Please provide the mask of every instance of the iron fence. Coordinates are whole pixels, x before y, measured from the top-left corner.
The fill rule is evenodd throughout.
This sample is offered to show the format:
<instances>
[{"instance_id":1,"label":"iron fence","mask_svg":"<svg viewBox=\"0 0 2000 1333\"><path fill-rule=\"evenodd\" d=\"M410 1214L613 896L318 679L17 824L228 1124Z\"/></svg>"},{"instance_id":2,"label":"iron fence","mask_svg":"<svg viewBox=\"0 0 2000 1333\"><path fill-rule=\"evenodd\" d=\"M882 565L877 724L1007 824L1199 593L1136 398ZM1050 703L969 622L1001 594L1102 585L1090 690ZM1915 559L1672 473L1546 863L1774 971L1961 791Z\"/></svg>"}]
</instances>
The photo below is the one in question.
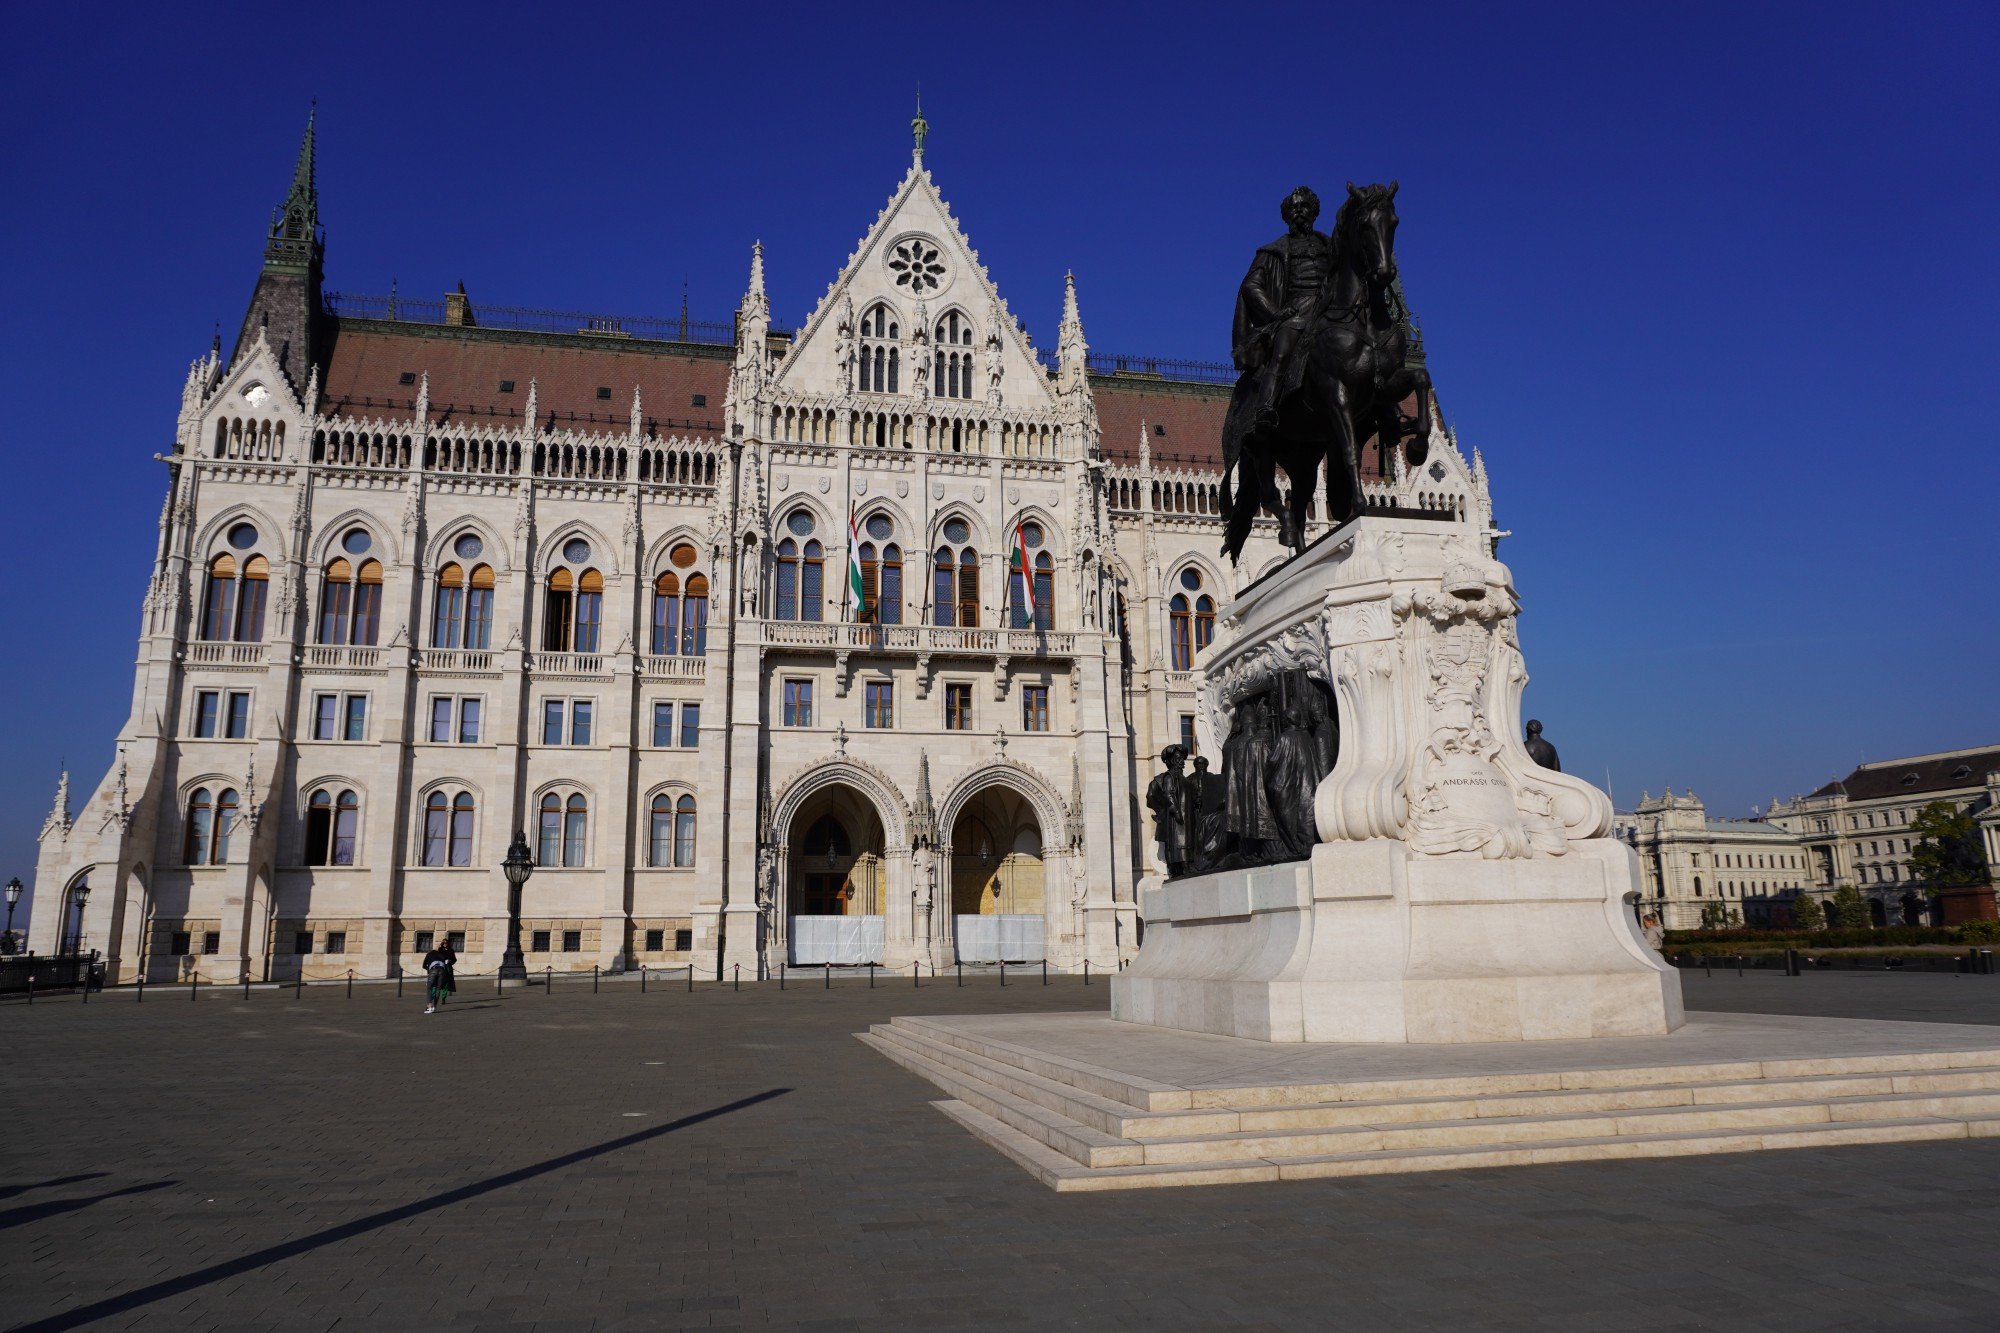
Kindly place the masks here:
<instances>
[{"instance_id":1,"label":"iron fence","mask_svg":"<svg viewBox=\"0 0 2000 1333\"><path fill-rule=\"evenodd\" d=\"M730 346L734 343L734 323L659 316L598 314L467 302L464 323L469 326L521 331ZM340 317L431 324L449 323L447 301L326 291L322 300L328 313Z\"/></svg>"}]
</instances>

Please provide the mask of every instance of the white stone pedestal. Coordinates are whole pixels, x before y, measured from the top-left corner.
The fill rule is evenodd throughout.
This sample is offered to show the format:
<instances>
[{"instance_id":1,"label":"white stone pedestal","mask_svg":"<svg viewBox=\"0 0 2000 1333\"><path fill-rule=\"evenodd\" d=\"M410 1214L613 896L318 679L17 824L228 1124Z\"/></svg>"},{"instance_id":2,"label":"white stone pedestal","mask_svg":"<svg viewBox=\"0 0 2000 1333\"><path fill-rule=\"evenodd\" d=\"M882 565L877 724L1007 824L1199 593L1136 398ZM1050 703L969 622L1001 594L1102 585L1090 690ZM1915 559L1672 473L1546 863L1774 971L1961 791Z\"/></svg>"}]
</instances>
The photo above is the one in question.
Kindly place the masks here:
<instances>
[{"instance_id":1,"label":"white stone pedestal","mask_svg":"<svg viewBox=\"0 0 2000 1333\"><path fill-rule=\"evenodd\" d=\"M1320 845L1310 861L1144 885L1145 942L1133 967L1113 979L1113 1017L1126 1022L1280 1042L1445 1043L1660 1035L1682 1022L1679 977L1640 938L1623 894L1637 870L1631 850L1611 839L1587 839L1561 860L1497 862L1418 857L1395 839Z\"/></svg>"},{"instance_id":2,"label":"white stone pedestal","mask_svg":"<svg viewBox=\"0 0 2000 1333\"><path fill-rule=\"evenodd\" d=\"M1275 673L1302 670L1334 691L1340 727L1338 760L1313 797L1319 843L1309 861L1142 885L1144 940L1137 962L1113 982L1113 1016L1125 1022L1285 1042L1454 1043L1666 1034L1683 1022L1678 976L1639 937L1627 897L1641 886L1635 854L1610 837L1610 800L1585 781L1537 766L1521 745L1520 697L1527 678L1513 627L1518 607L1508 569L1490 556L1490 538L1454 518L1359 518L1246 590L1228 609L1203 667L1204 701L1215 736L1229 736L1234 707L1267 688Z\"/></svg>"}]
</instances>

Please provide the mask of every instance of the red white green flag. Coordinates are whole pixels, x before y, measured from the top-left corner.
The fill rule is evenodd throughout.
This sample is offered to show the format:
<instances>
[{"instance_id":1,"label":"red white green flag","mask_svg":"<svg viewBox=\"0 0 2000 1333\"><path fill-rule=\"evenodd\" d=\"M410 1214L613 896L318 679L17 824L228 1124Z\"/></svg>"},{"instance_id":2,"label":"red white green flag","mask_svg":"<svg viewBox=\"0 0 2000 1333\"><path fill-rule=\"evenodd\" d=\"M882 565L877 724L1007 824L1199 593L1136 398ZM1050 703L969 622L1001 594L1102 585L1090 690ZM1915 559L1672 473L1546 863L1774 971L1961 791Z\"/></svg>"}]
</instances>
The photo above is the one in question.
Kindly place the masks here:
<instances>
[{"instance_id":1,"label":"red white green flag","mask_svg":"<svg viewBox=\"0 0 2000 1333\"><path fill-rule=\"evenodd\" d=\"M1020 577L1023 599L1022 608L1025 613L1025 624L1031 628L1037 624L1036 615L1034 570L1025 539L1023 523L1018 517L1013 529L1010 562Z\"/></svg>"},{"instance_id":2,"label":"red white green flag","mask_svg":"<svg viewBox=\"0 0 2000 1333\"><path fill-rule=\"evenodd\" d=\"M865 619L864 586L859 551L861 543L854 512L850 507L849 522L849 537L848 581L854 620L859 621Z\"/></svg>"}]
</instances>

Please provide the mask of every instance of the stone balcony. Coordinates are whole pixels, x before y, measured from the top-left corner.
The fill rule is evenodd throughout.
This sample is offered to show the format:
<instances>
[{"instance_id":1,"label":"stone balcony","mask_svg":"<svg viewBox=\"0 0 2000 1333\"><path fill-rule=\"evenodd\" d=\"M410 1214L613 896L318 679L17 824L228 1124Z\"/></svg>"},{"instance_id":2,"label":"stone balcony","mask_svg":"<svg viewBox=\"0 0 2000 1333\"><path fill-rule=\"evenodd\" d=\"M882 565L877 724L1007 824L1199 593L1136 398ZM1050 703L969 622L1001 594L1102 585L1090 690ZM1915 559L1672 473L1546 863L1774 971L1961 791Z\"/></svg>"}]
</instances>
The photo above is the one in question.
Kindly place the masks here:
<instances>
[{"instance_id":1,"label":"stone balcony","mask_svg":"<svg viewBox=\"0 0 2000 1333\"><path fill-rule=\"evenodd\" d=\"M977 656L995 658L1068 658L1076 653L1073 633L1022 629L968 628L928 625L882 625L840 622L755 621L756 641L766 649L821 649L837 653L904 654L916 657L936 655Z\"/></svg>"}]
</instances>

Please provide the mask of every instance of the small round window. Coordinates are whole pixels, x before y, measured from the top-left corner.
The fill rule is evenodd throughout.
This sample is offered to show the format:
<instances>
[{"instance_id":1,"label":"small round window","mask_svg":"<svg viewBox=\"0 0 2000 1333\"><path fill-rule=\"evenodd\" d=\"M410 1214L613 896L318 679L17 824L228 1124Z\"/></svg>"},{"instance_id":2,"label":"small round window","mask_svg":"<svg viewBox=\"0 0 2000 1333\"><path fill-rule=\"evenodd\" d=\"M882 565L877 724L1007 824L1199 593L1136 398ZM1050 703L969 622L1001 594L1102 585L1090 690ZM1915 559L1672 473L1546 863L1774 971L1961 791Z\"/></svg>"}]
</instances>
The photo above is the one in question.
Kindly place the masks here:
<instances>
[{"instance_id":1,"label":"small round window","mask_svg":"<svg viewBox=\"0 0 2000 1333\"><path fill-rule=\"evenodd\" d=\"M669 558L672 564L680 568L686 568L695 564L698 558L696 549L691 544L681 543L672 548Z\"/></svg>"},{"instance_id":2,"label":"small round window","mask_svg":"<svg viewBox=\"0 0 2000 1333\"><path fill-rule=\"evenodd\" d=\"M795 536L802 537L808 536L814 531L815 523L812 514L805 510L796 510L789 517L787 521L788 530Z\"/></svg>"},{"instance_id":3,"label":"small round window","mask_svg":"<svg viewBox=\"0 0 2000 1333\"><path fill-rule=\"evenodd\" d=\"M240 550L247 549L256 544L259 538L258 530L251 523L239 523L229 530L227 538L230 545Z\"/></svg>"},{"instance_id":4,"label":"small round window","mask_svg":"<svg viewBox=\"0 0 2000 1333\"><path fill-rule=\"evenodd\" d=\"M562 553L565 560L572 563L579 563L589 560L591 553L591 548L588 542L581 538L572 538L563 546Z\"/></svg>"},{"instance_id":5,"label":"small round window","mask_svg":"<svg viewBox=\"0 0 2000 1333\"><path fill-rule=\"evenodd\" d=\"M956 544L965 542L969 537L969 526L961 519L954 518L946 521L943 527L943 535L947 541Z\"/></svg>"},{"instance_id":6,"label":"small round window","mask_svg":"<svg viewBox=\"0 0 2000 1333\"><path fill-rule=\"evenodd\" d=\"M453 549L458 556L464 559L474 559L483 553L483 541L475 534L467 533L460 536L454 544Z\"/></svg>"},{"instance_id":7,"label":"small round window","mask_svg":"<svg viewBox=\"0 0 2000 1333\"><path fill-rule=\"evenodd\" d=\"M1191 591L1199 590L1202 585L1202 580L1199 571L1193 568L1187 568L1182 571L1179 577L1180 584L1184 588Z\"/></svg>"},{"instance_id":8,"label":"small round window","mask_svg":"<svg viewBox=\"0 0 2000 1333\"><path fill-rule=\"evenodd\" d=\"M356 528L348 532L342 540L342 546L349 554L358 555L366 553L372 545L370 534L364 529Z\"/></svg>"},{"instance_id":9,"label":"small round window","mask_svg":"<svg viewBox=\"0 0 2000 1333\"><path fill-rule=\"evenodd\" d=\"M1038 524L1027 523L1022 526L1022 535L1025 546L1031 549L1039 548L1043 543L1043 532Z\"/></svg>"},{"instance_id":10,"label":"small round window","mask_svg":"<svg viewBox=\"0 0 2000 1333\"><path fill-rule=\"evenodd\" d=\"M890 519L885 515L877 514L869 518L866 525L868 535L878 540L885 540L893 535L893 525Z\"/></svg>"}]
</instances>

